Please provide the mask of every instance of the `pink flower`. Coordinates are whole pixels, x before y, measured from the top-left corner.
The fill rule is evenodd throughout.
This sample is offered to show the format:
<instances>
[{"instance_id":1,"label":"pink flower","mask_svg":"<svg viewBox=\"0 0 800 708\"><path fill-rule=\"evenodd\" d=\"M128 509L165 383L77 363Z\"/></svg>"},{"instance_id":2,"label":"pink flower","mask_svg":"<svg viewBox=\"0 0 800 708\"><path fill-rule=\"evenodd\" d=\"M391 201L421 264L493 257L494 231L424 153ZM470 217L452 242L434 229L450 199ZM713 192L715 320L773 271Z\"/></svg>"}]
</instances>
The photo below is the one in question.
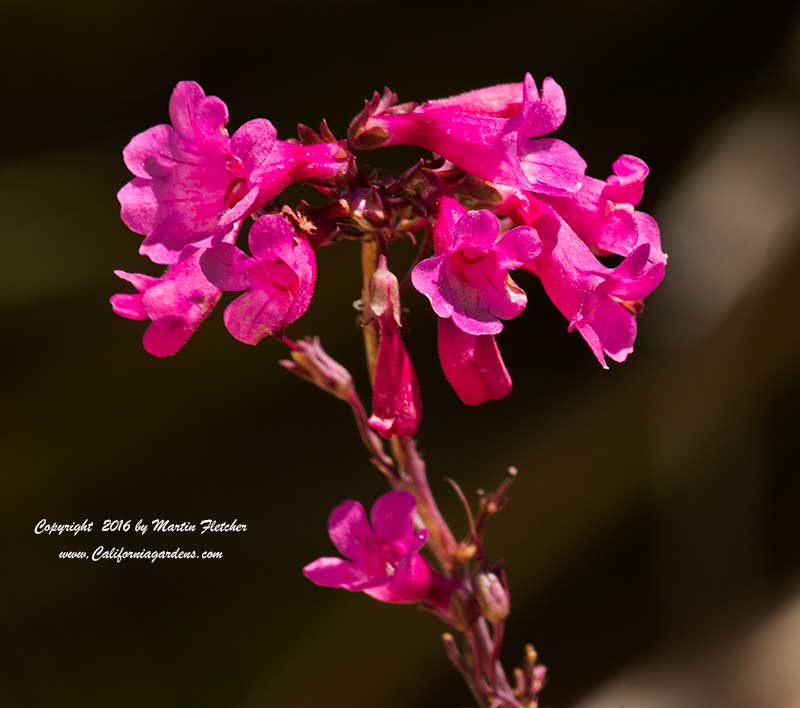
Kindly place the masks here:
<instances>
[{"instance_id":1,"label":"pink flower","mask_svg":"<svg viewBox=\"0 0 800 708\"><path fill-rule=\"evenodd\" d=\"M422 405L418 381L413 365L401 337L400 301L397 278L388 270L385 256L381 255L377 269L370 282L370 311L377 321L379 332L379 341L373 391L373 411L368 423L383 437L389 440L393 435L404 436L414 436L419 428L422 415Z\"/></svg>"},{"instance_id":2,"label":"pink flower","mask_svg":"<svg viewBox=\"0 0 800 708\"><path fill-rule=\"evenodd\" d=\"M351 157L342 143L326 142L310 145L277 140L275 128L266 119L256 119L243 124L230 139L227 131L228 111L225 103L216 97L206 95L196 82L179 82L172 93L169 109L172 125L157 125L134 137L123 151L124 162L135 177L118 192L122 221L135 232L145 236L139 252L159 263L175 263L185 245L207 241L227 232L232 224L251 214L293 182L335 177L348 171Z\"/></svg>"},{"instance_id":3,"label":"pink flower","mask_svg":"<svg viewBox=\"0 0 800 708\"><path fill-rule=\"evenodd\" d=\"M296 234L292 226L281 215L265 215L254 222L248 235L251 257L230 243L221 243L209 249L203 254L201 265L207 279L224 291L247 291L229 304L224 313L224 322L231 335L241 342L254 345L267 336L281 334L286 326L296 320L306 312L312 298L316 275L316 261L313 249L303 236Z\"/></svg>"},{"instance_id":4,"label":"pink flower","mask_svg":"<svg viewBox=\"0 0 800 708\"><path fill-rule=\"evenodd\" d=\"M336 507L329 517L328 526L330 537L337 550L349 560L333 557L323 557L307 565L303 570L305 576L317 585L364 592L374 598L384 602L399 603L425 602L441 608L447 608L449 593L443 592L445 581L434 573L419 552L427 537L427 531L415 532L413 520L415 508L415 500L412 494L402 491L392 491L381 496L371 508L371 525L360 502L348 500Z\"/></svg>"},{"instance_id":5,"label":"pink flower","mask_svg":"<svg viewBox=\"0 0 800 708\"><path fill-rule=\"evenodd\" d=\"M569 321L569 331L577 328L602 366L607 369L606 356L617 362L623 362L632 351L637 332L636 316L643 308L642 300L656 288L664 277L664 262L653 262L650 258L651 247L649 243L639 244L615 269L602 265L588 247L563 220L553 216L544 216L537 223L540 233L546 234L549 227L552 236L544 236L551 245L525 267L540 278L546 292L555 305Z\"/></svg>"},{"instance_id":6,"label":"pink flower","mask_svg":"<svg viewBox=\"0 0 800 708\"><path fill-rule=\"evenodd\" d=\"M527 302L527 297L511 278L507 271L520 267L534 258L541 250L541 243L534 229L524 226L513 229L500 236L498 219L492 212L485 210L467 212L456 200L445 196L441 201L434 234L434 257L422 261L412 270L412 281L416 289L428 297L435 312L440 318L451 318L454 324L465 333L477 335L496 334L503 330L502 320L511 319L521 313Z\"/></svg>"},{"instance_id":7,"label":"pink flower","mask_svg":"<svg viewBox=\"0 0 800 708\"><path fill-rule=\"evenodd\" d=\"M199 264L202 250L188 245L183 251L179 262L169 266L161 277L130 273L120 270L114 271L117 276L133 285L138 293L113 295L110 300L115 313L126 318L136 320L152 320L143 337L143 345L150 354L159 357L170 356L178 352L214 308L222 293L205 278Z\"/></svg>"},{"instance_id":8,"label":"pink flower","mask_svg":"<svg viewBox=\"0 0 800 708\"><path fill-rule=\"evenodd\" d=\"M549 297L569 322L569 330L578 329L603 367L607 369L606 356L617 362L623 362L632 351L637 333L637 317L645 307L643 301L663 280L667 257L661 250L658 226L653 218L632 208L640 200L647 167L639 158L624 156L614 163L615 174L605 183L587 178L586 189L568 198L536 197L532 193L498 187L505 200L497 208L498 212L510 217L514 223L533 225L545 241L542 253L524 267L540 278ZM624 255L626 259L615 268L603 266L596 254Z\"/></svg>"},{"instance_id":9,"label":"pink flower","mask_svg":"<svg viewBox=\"0 0 800 708\"><path fill-rule=\"evenodd\" d=\"M387 89L383 96L376 94L350 125L349 136L354 147L364 149L401 144L409 144L425 148L442 156L460 168L482 179L520 189L551 195L565 195L579 190L586 164L576 150L561 140L541 137L557 129L566 117L566 105L563 91L552 78L545 78L540 96L531 74L526 74L523 83L499 85L468 92L454 97L417 104L396 105L396 96Z\"/></svg>"},{"instance_id":10,"label":"pink flower","mask_svg":"<svg viewBox=\"0 0 800 708\"><path fill-rule=\"evenodd\" d=\"M654 263L666 263L666 256L661 249L659 229L653 217L634 208L642 199L645 180L649 171L645 162L635 156L623 155L612 164L614 173L605 182L586 176L579 191L566 197L540 196L541 200L550 205L594 252L601 255L612 254L627 256L636 248L646 242L650 247L650 260Z\"/></svg>"},{"instance_id":11,"label":"pink flower","mask_svg":"<svg viewBox=\"0 0 800 708\"><path fill-rule=\"evenodd\" d=\"M468 212L454 199L445 196L440 201L434 232L434 256L419 263L412 272L412 281L416 289L428 297L435 312L439 317L438 335L440 360L445 375L461 399L469 405L477 405L487 400L503 398L511 390L511 381L493 337L503 329L502 320L511 319L521 313L527 302L527 296L510 277L509 270L519 268L533 259L541 252L541 242L535 230L526 226L518 227L500 235L497 216L486 210Z\"/></svg>"}]
</instances>

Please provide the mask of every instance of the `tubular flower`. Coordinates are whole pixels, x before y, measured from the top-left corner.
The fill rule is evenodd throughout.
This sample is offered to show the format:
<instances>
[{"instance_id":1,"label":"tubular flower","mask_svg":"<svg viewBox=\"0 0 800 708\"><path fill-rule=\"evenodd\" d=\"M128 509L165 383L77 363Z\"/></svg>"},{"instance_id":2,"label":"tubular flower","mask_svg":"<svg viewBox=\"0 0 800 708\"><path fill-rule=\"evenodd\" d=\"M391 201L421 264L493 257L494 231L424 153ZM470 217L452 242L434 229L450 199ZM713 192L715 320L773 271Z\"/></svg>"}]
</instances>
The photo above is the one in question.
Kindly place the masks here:
<instances>
[{"instance_id":1,"label":"tubular flower","mask_svg":"<svg viewBox=\"0 0 800 708\"><path fill-rule=\"evenodd\" d=\"M513 229L500 236L498 218L488 210L469 212L454 199L445 197L441 201L434 237L434 257L421 261L412 272L412 281L416 289L428 297L434 310L439 317L452 319L454 324L465 333L478 335L499 333L503 329L502 320L511 319L521 313L527 302L526 295L509 276L508 271L519 267L531 260L541 251L541 243L534 229L524 226Z\"/></svg>"},{"instance_id":2,"label":"tubular flower","mask_svg":"<svg viewBox=\"0 0 800 708\"><path fill-rule=\"evenodd\" d=\"M636 319L645 306L643 301L663 280L667 258L661 249L659 230L654 218L633 208L640 201L647 168L643 162L631 156L623 156L614 163L615 174L605 182L588 178L581 192L568 198L535 197L532 193L497 187L503 199L496 209L516 223L534 225L544 240L543 252L524 267L540 278L550 299L569 321L569 330L578 329L603 367L607 369L606 356L620 363L632 352L638 329ZM598 255L620 254L626 258L615 268L606 267L598 259Z\"/></svg>"},{"instance_id":3,"label":"tubular flower","mask_svg":"<svg viewBox=\"0 0 800 708\"><path fill-rule=\"evenodd\" d=\"M613 174L603 181L586 176L579 191L567 197L540 196L542 200L550 205L594 252L600 255L613 254L627 256L636 248L646 243L650 245L649 260L653 263L665 263L667 258L661 249L660 235L656 221L649 215L635 209L642 198L645 180L649 171L645 162L633 155L622 155L613 164Z\"/></svg>"},{"instance_id":4,"label":"tubular flower","mask_svg":"<svg viewBox=\"0 0 800 708\"><path fill-rule=\"evenodd\" d=\"M428 101L420 105L412 103L396 105L396 96L387 89L381 97L377 93L350 125L349 136L354 147L364 149L402 144L415 145L435 152L476 177L510 187L551 195L565 195L576 192L580 187L587 165L575 149L562 140L541 137L557 129L566 117L566 101L561 87L549 77L544 80L541 95L530 73L522 83L498 85L439 100Z\"/></svg>"},{"instance_id":5,"label":"tubular flower","mask_svg":"<svg viewBox=\"0 0 800 708\"><path fill-rule=\"evenodd\" d=\"M653 262L650 258L651 247L649 243L639 244L615 269L602 265L588 247L563 220L545 216L539 224L541 234L547 232L543 221L548 221L557 235L543 252L524 267L539 277L549 297L569 322L569 332L577 328L602 366L607 369L606 356L617 362L623 362L632 351L637 332L636 316L643 310L643 299L657 287L664 275L664 262Z\"/></svg>"},{"instance_id":6,"label":"tubular flower","mask_svg":"<svg viewBox=\"0 0 800 708\"><path fill-rule=\"evenodd\" d=\"M383 437L389 440L393 435L408 436L415 435L419 428L422 415L422 406L419 385L414 368L400 334L400 301L397 278L387 269L386 258L382 255L379 260L378 267L370 282L370 311L377 321L379 332L379 341L373 391L373 411L368 423Z\"/></svg>"},{"instance_id":7,"label":"tubular flower","mask_svg":"<svg viewBox=\"0 0 800 708\"><path fill-rule=\"evenodd\" d=\"M337 550L349 560L333 557L323 557L307 565L303 570L305 576L317 585L364 592L374 598L384 602L401 603L425 602L443 609L447 607L449 599L446 582L432 570L419 552L427 537L427 531L415 532L413 520L416 503L413 495L403 491L392 491L381 496L372 507L369 522L361 504L356 501L348 500L336 507L329 517L328 526L330 537Z\"/></svg>"},{"instance_id":8,"label":"tubular flower","mask_svg":"<svg viewBox=\"0 0 800 708\"><path fill-rule=\"evenodd\" d=\"M114 313L123 317L135 320L152 320L143 337L143 345L150 354L159 357L171 356L179 351L215 307L221 296L221 291L207 280L200 267L201 249L188 245L183 251L179 262L169 266L161 277L156 277L117 270L115 275L134 286L136 293L115 294L110 299Z\"/></svg>"},{"instance_id":9,"label":"tubular flower","mask_svg":"<svg viewBox=\"0 0 800 708\"><path fill-rule=\"evenodd\" d=\"M412 272L412 281L416 289L426 296L440 319L438 331L440 360L446 377L462 400L470 405L476 405L490 399L502 399L510 390L510 380L493 337L503 329L502 320L511 319L521 313L527 302L527 297L511 278L508 271L520 267L534 259L541 251L541 242L534 228L523 226L508 231L500 236L498 218L487 210L469 212L454 199L445 196L440 202L434 233L434 256L419 263Z\"/></svg>"},{"instance_id":10,"label":"tubular flower","mask_svg":"<svg viewBox=\"0 0 800 708\"><path fill-rule=\"evenodd\" d=\"M303 236L296 234L292 226L280 215L266 215L256 220L251 227L248 237L251 255L247 254L232 244L221 243L205 251L201 260L202 269L209 281L224 291L246 291L227 306L224 315L225 325L232 336L243 343L255 345L266 336L281 335L285 327L296 320L306 312L312 298L316 275L316 259L313 249Z\"/></svg>"},{"instance_id":11,"label":"tubular flower","mask_svg":"<svg viewBox=\"0 0 800 708\"><path fill-rule=\"evenodd\" d=\"M277 140L275 128L267 119L256 119L245 123L230 138L227 131L228 111L224 102L215 96L207 96L196 82L185 81L177 84L170 99L169 110L172 125L157 125L135 136L123 151L124 162L135 177L118 192L122 219L131 230L145 236L139 252L158 263L175 263L186 244L205 242L226 233L232 224L253 213L293 182L334 177L348 171L351 157L342 143L326 142L310 145Z\"/></svg>"}]
</instances>

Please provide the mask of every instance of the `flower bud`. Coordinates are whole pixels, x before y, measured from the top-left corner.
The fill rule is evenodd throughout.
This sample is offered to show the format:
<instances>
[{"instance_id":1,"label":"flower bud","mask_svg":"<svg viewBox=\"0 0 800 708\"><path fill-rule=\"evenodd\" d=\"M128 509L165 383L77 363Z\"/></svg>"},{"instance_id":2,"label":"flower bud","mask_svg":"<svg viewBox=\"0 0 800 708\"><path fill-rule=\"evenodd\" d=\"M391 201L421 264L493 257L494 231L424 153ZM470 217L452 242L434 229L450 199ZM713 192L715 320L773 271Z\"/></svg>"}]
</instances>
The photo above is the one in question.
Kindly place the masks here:
<instances>
[{"instance_id":1,"label":"flower bud","mask_svg":"<svg viewBox=\"0 0 800 708\"><path fill-rule=\"evenodd\" d=\"M488 572L479 574L476 579L476 596L482 615L494 624L504 621L508 615L510 607L508 595L499 578L493 573Z\"/></svg>"},{"instance_id":2,"label":"flower bud","mask_svg":"<svg viewBox=\"0 0 800 708\"><path fill-rule=\"evenodd\" d=\"M414 435L418 431L422 414L422 406L418 382L414 368L400 334L401 315L398 279L388 269L385 256L380 255L378 266L369 283L369 308L378 325L379 337L373 394L373 410L368 424L383 437L388 439L394 435L405 436Z\"/></svg>"},{"instance_id":3,"label":"flower bud","mask_svg":"<svg viewBox=\"0 0 800 708\"><path fill-rule=\"evenodd\" d=\"M291 360L283 360L279 362L281 366L297 376L314 384L323 390L343 400L348 400L353 393L353 385L351 375L345 368L326 353L322 347L317 337L302 340L298 343L299 349L291 352Z\"/></svg>"}]
</instances>

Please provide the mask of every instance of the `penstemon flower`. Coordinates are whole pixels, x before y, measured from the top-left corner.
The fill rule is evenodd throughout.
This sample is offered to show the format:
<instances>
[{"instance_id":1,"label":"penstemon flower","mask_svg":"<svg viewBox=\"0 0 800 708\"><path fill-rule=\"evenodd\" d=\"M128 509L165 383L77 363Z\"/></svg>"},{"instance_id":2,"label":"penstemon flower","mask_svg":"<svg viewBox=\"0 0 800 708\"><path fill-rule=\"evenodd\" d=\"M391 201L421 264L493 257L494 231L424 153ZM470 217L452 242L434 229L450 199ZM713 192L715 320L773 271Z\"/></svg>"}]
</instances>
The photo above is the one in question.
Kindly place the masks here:
<instances>
[{"instance_id":1,"label":"penstemon flower","mask_svg":"<svg viewBox=\"0 0 800 708\"><path fill-rule=\"evenodd\" d=\"M424 602L445 609L448 605L447 583L433 571L419 552L427 537L427 530L415 531L413 519L416 504L412 493L395 491L383 495L373 504L369 522L361 503L349 500L336 507L330 516L328 524L330 538L337 550L349 560L323 556L302 569L307 578L319 585L363 592L380 601L391 603L407 603Z\"/></svg>"},{"instance_id":2,"label":"penstemon flower","mask_svg":"<svg viewBox=\"0 0 800 708\"><path fill-rule=\"evenodd\" d=\"M143 341L145 349L154 356L164 357L173 355L179 351L206 318L210 315L221 296L221 291L207 280L200 267L201 250L188 245L182 253L182 261L168 267L161 277L129 273L119 270L114 272L118 277L130 283L139 292L132 294L123 293L112 296L111 303L115 313L128 319L153 321L144 334Z\"/></svg>"},{"instance_id":3,"label":"penstemon flower","mask_svg":"<svg viewBox=\"0 0 800 708\"><path fill-rule=\"evenodd\" d=\"M604 267L565 222L561 222L552 246L525 266L540 278L546 292L556 306L568 320L570 332L574 327L581 334L602 366L608 368L605 356L622 363L632 351L637 331L636 317L643 308L642 300L658 286L664 276L664 262L654 263L650 261L650 245L646 243L639 245L615 268Z\"/></svg>"},{"instance_id":4,"label":"penstemon flower","mask_svg":"<svg viewBox=\"0 0 800 708\"><path fill-rule=\"evenodd\" d=\"M575 149L559 139L541 137L558 129L566 115L566 102L561 87L549 77L544 80L541 96L531 75L527 73L522 83L501 85L469 92L450 98L428 101L418 106L414 104L396 105L396 96L387 90L382 96L375 95L350 126L350 140L355 147L363 149L405 144L423 147L442 156L466 172L491 182L544 194L561 195L577 192L587 165Z\"/></svg>"},{"instance_id":5,"label":"penstemon flower","mask_svg":"<svg viewBox=\"0 0 800 708\"><path fill-rule=\"evenodd\" d=\"M230 243L221 243L206 250L201 257L201 267L209 281L224 291L245 291L226 308L224 316L225 325L232 336L244 343L255 345L266 336L282 334L285 327L305 313L311 301L316 277L316 261L314 251L304 236L295 233L294 228L280 215L267 215L259 218L253 223L248 236L251 257Z\"/></svg>"},{"instance_id":6,"label":"penstemon flower","mask_svg":"<svg viewBox=\"0 0 800 708\"><path fill-rule=\"evenodd\" d=\"M440 200L434 232L434 256L419 263L412 272L412 281L416 289L426 295L439 319L439 353L444 372L459 397L468 405L476 405L490 399L502 398L510 392L510 379L500 357L494 338L503 328L502 320L514 318L522 312L527 303L527 296L511 278L507 271L522 267L541 252L541 242L534 229L524 226L514 228L500 235L498 218L488 210L468 211L453 198L445 197Z\"/></svg>"},{"instance_id":7,"label":"penstemon flower","mask_svg":"<svg viewBox=\"0 0 800 708\"><path fill-rule=\"evenodd\" d=\"M157 125L134 137L123 151L125 164L135 177L118 192L122 219L132 231L146 236L139 251L158 263L175 263L185 245L205 242L226 233L232 224L253 213L294 182L332 178L345 174L349 169L350 155L341 143L320 143L309 145L277 140L275 128L266 119L254 119L244 124L229 138L227 128L228 108L218 97L207 96L197 83L185 81L177 84L170 100L169 111L172 125Z\"/></svg>"},{"instance_id":8,"label":"penstemon flower","mask_svg":"<svg viewBox=\"0 0 800 708\"><path fill-rule=\"evenodd\" d=\"M649 169L643 161L631 155L623 155L613 163L614 174L603 181L585 176L580 191L568 198L544 196L540 198L551 206L595 253L627 256L638 246L645 243L650 245L649 260L654 263L666 263L666 255L661 251L660 236L656 222L652 217L633 208L641 201L645 182Z\"/></svg>"},{"instance_id":9,"label":"penstemon flower","mask_svg":"<svg viewBox=\"0 0 800 708\"><path fill-rule=\"evenodd\" d=\"M488 210L468 211L453 198L442 198L434 233L434 256L419 263L412 272L412 280L416 289L428 297L435 312L440 318L451 318L456 327L466 333L475 335L496 334L503 330L502 320L514 318L522 312L527 303L527 296L508 275L509 270L520 268L541 252L541 243L534 229L524 226L511 229L500 236L498 218Z\"/></svg>"},{"instance_id":10,"label":"penstemon flower","mask_svg":"<svg viewBox=\"0 0 800 708\"><path fill-rule=\"evenodd\" d=\"M439 362L446 378L462 402L473 407L509 395L513 385L496 340L507 321L522 315L530 299L511 274L522 268L538 278L551 301L586 342L601 365L624 361L633 351L643 301L663 280L667 259L655 219L638 209L649 168L640 158L622 154L605 181L586 175L586 164L574 147L551 136L567 115L564 92L548 77L539 90L529 73L521 83L502 84L420 104L399 104L391 90L374 96L351 122L347 141L338 141L323 120L319 133L299 125L300 141L281 141L266 119L250 120L229 137L227 106L192 82L179 82L170 99L171 125L158 125L134 137L122 153L135 178L118 192L123 221L143 238L139 253L168 268L159 276L116 272L137 291L111 296L113 311L126 318L151 321L143 340L146 351L160 357L176 354L217 305L224 291L238 293L224 310L224 325L234 338L252 346L272 337L291 350L281 366L349 405L368 458L392 488L374 503L369 519L360 503L348 499L333 510L328 525L331 540L343 557L322 557L304 567L304 575L318 585L364 593L385 603L416 604L432 612L452 629L442 637L448 657L461 674L479 708L536 708L546 673L529 644L511 681L499 659L511 602L504 567L487 559L484 546L487 520L505 506L516 471L513 467L493 492L480 496L476 511L454 481L450 480L464 503L469 533L457 540L438 507L414 438L423 422L420 383L403 335L416 313L404 310L403 293L413 288L426 297L437 320ZM361 297L357 302L372 396L369 413L348 370L325 351L317 338L291 339L287 331L307 310L315 290L318 252L347 239L361 242ZM353 151L401 144L416 145L436 154L396 176L355 164ZM318 204L274 202L285 187L306 181L322 195ZM392 247L405 239L417 243L417 258L401 278ZM247 251L236 241L247 232Z\"/></svg>"}]
</instances>

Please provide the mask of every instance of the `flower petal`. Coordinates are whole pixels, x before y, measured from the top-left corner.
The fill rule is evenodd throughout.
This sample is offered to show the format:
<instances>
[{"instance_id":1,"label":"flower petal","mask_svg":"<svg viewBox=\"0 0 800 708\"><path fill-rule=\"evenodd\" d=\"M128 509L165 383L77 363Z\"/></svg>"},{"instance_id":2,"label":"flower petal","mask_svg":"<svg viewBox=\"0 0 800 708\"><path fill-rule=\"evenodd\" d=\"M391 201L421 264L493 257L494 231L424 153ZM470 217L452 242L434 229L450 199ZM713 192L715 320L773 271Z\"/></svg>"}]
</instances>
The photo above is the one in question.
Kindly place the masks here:
<instances>
[{"instance_id":1,"label":"flower petal","mask_svg":"<svg viewBox=\"0 0 800 708\"><path fill-rule=\"evenodd\" d=\"M153 174L147 169L147 165L154 157L161 158L166 164L172 161L170 141L174 131L169 125L161 124L152 127L134 136L123 150L123 159L127 168L138 178L151 178Z\"/></svg>"},{"instance_id":2,"label":"flower petal","mask_svg":"<svg viewBox=\"0 0 800 708\"><path fill-rule=\"evenodd\" d=\"M249 290L238 297L226 307L223 318L225 325L231 335L241 342L255 346L263 339L274 334L278 334L285 325L285 315L291 304L291 297L289 293L275 289L268 290L255 288Z\"/></svg>"},{"instance_id":3,"label":"flower petal","mask_svg":"<svg viewBox=\"0 0 800 708\"><path fill-rule=\"evenodd\" d=\"M461 400L468 405L476 406L489 400L500 400L510 393L512 386L511 379L501 357L494 337L489 335L477 336L464 333L448 319L439 319L438 328L438 343L439 357L444 374Z\"/></svg>"},{"instance_id":4,"label":"flower petal","mask_svg":"<svg viewBox=\"0 0 800 708\"><path fill-rule=\"evenodd\" d=\"M490 249L497 240L499 229L498 219L492 212L484 209L466 212L453 227L453 236L450 248L455 249L467 246L483 249Z\"/></svg>"},{"instance_id":5,"label":"flower petal","mask_svg":"<svg viewBox=\"0 0 800 708\"><path fill-rule=\"evenodd\" d=\"M428 564L420 554L414 553L407 559L397 566L390 582L370 589L364 589L365 593L378 600L384 602L401 604L419 602L425 600L429 593L432 582L432 572Z\"/></svg>"},{"instance_id":6,"label":"flower petal","mask_svg":"<svg viewBox=\"0 0 800 708\"><path fill-rule=\"evenodd\" d=\"M543 83L541 98L538 93L535 82L529 72L524 79L524 93L522 109L522 124L519 129L520 140L524 140L548 134L560 127L566 116L566 102L563 90L551 77L546 77Z\"/></svg>"},{"instance_id":7,"label":"flower petal","mask_svg":"<svg viewBox=\"0 0 800 708\"><path fill-rule=\"evenodd\" d=\"M247 289L252 285L248 270L255 260L233 245L228 243L221 243L205 251L201 257L200 264L205 277L217 287L224 291L238 291Z\"/></svg>"},{"instance_id":8,"label":"flower petal","mask_svg":"<svg viewBox=\"0 0 800 708\"><path fill-rule=\"evenodd\" d=\"M328 520L328 529L331 540L338 551L351 560L356 561L363 557L365 552L365 546L370 546L374 541L374 534L368 522L363 506L357 501L347 500L336 507L331 513Z\"/></svg>"},{"instance_id":9,"label":"flower petal","mask_svg":"<svg viewBox=\"0 0 800 708\"><path fill-rule=\"evenodd\" d=\"M548 138L527 141L519 146L519 162L521 171L530 183L532 190L543 194L560 195L576 192L581 187L581 181L586 169L586 163L577 151L567 143L561 140Z\"/></svg>"},{"instance_id":10,"label":"flower petal","mask_svg":"<svg viewBox=\"0 0 800 708\"><path fill-rule=\"evenodd\" d=\"M184 141L191 142L199 141L220 145L227 144L228 136L225 127L228 121L228 113L226 104L215 96L207 96L198 83L191 81L182 81L177 84L170 98L169 111L171 122L176 132Z\"/></svg>"},{"instance_id":11,"label":"flower petal","mask_svg":"<svg viewBox=\"0 0 800 708\"><path fill-rule=\"evenodd\" d=\"M360 590L373 585L375 581L367 576L363 571L353 564L340 558L328 557L322 557L305 566L302 572L306 577L318 586L337 588L349 590ZM389 578L384 578L377 581L386 583Z\"/></svg>"},{"instance_id":12,"label":"flower petal","mask_svg":"<svg viewBox=\"0 0 800 708\"><path fill-rule=\"evenodd\" d=\"M265 119L253 119L243 124L233 135L231 139L231 149L234 154L241 159L246 172L251 172L268 159L275 145L277 137L277 132L272 123Z\"/></svg>"},{"instance_id":13,"label":"flower petal","mask_svg":"<svg viewBox=\"0 0 800 708\"><path fill-rule=\"evenodd\" d=\"M416 503L414 495L408 492L395 490L382 495L373 505L370 514L372 526L379 541L385 542L398 541L408 550L411 546L415 537L413 519Z\"/></svg>"},{"instance_id":14,"label":"flower petal","mask_svg":"<svg viewBox=\"0 0 800 708\"><path fill-rule=\"evenodd\" d=\"M158 201L154 193L151 180L142 179L137 177L126 184L117 193L117 198L121 207L120 215L122 220L128 228L138 234L146 235L152 232L158 213Z\"/></svg>"}]
</instances>

